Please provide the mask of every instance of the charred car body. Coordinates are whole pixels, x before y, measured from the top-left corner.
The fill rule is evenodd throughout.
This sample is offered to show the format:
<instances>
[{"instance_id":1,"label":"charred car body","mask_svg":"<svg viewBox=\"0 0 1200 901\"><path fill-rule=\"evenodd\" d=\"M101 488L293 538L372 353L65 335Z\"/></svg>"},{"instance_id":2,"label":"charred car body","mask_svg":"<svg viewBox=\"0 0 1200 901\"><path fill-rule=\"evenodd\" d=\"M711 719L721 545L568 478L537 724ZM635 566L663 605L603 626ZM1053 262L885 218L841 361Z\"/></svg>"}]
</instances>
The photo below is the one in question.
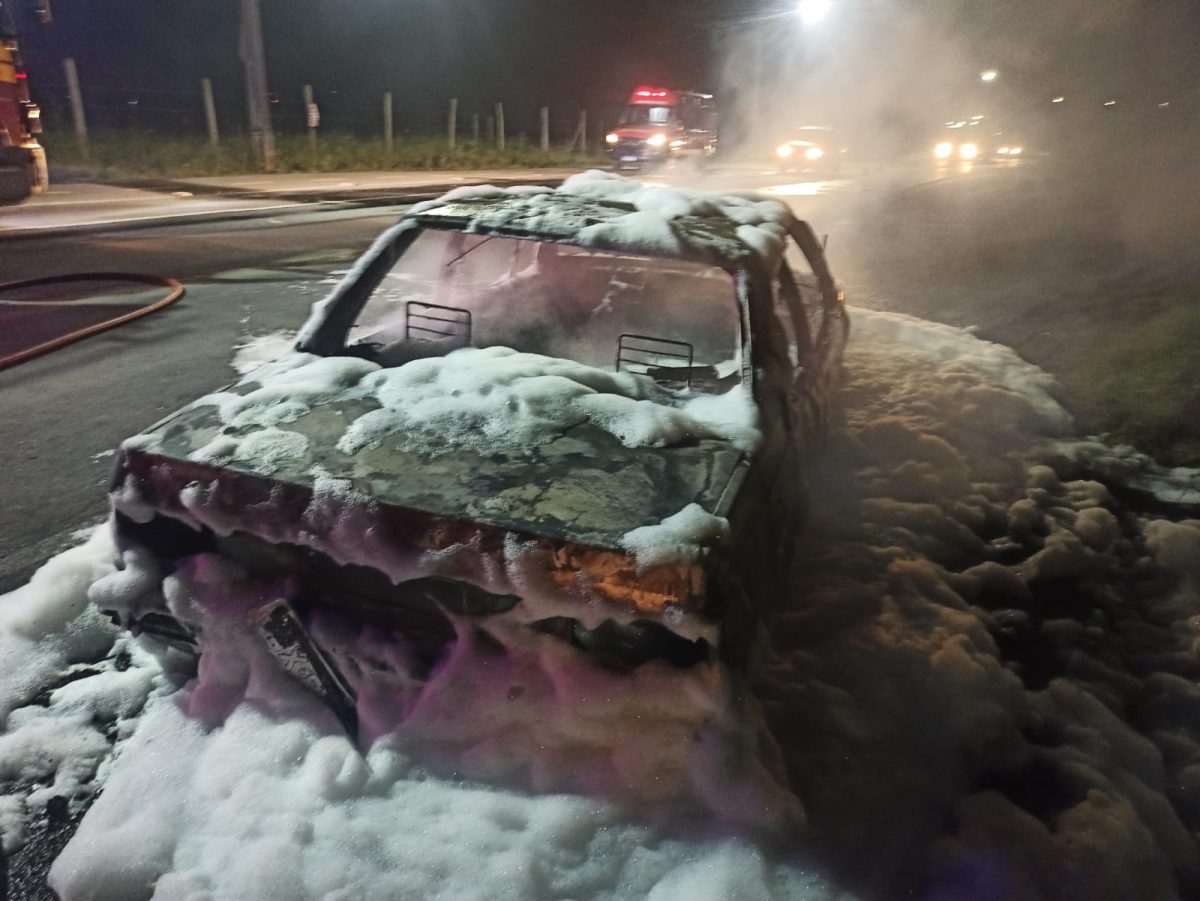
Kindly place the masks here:
<instances>
[{"instance_id":1,"label":"charred car body","mask_svg":"<svg viewBox=\"0 0 1200 901\"><path fill-rule=\"evenodd\" d=\"M433 661L460 628L551 632L622 667L661 657L680 665L744 652L758 617L747 598L776 594L802 508L804 459L821 430L848 327L843 305L812 230L776 201L746 196L713 198L649 188L603 173L586 173L555 191L471 189L416 208L382 236L305 324L293 353L186 407L122 445L111 488L121 568L149 571L137 593L92 598L121 624L190 648L204 647L204 625L162 595L161 578L200 555L234 560L264 587L256 609L267 643L326 694L337 681L308 628L313 616L331 614L407 637ZM785 257L788 250L812 270L799 275Z\"/></svg>"}]
</instances>

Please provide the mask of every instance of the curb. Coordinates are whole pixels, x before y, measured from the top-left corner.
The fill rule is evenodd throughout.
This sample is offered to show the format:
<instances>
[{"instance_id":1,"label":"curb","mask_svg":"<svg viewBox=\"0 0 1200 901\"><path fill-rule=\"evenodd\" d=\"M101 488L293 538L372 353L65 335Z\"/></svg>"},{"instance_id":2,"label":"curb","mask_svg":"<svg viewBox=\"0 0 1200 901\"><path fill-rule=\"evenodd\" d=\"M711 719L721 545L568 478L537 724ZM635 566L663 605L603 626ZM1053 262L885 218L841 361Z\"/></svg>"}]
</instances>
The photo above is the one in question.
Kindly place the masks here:
<instances>
[{"instance_id":1,"label":"curb","mask_svg":"<svg viewBox=\"0 0 1200 901\"><path fill-rule=\"evenodd\" d=\"M392 188L383 187L333 188L326 190L307 190L303 189L274 191L246 190L230 187L191 182L183 180L155 179L122 182L120 186L168 193L180 191L201 195L251 200L275 200L308 203L335 201L353 201L363 198L386 198L424 196L435 198L455 188L490 184L500 188L527 185L539 185L558 186L569 175L531 178L503 178L435 182Z\"/></svg>"},{"instance_id":2,"label":"curb","mask_svg":"<svg viewBox=\"0 0 1200 901\"><path fill-rule=\"evenodd\" d=\"M278 206L161 215L132 220L109 220L68 225L12 229L0 229L0 238L8 241L27 240L131 231L173 226L294 215L313 212L315 208L331 211L406 205L434 199L455 188L490 184L500 187L531 185L558 187L565 179L561 177L540 179L505 179L426 186L381 193L379 188L322 192L228 192L219 196L249 200L264 199L282 201ZM188 183L159 181L123 185L159 191L192 190ZM192 191L192 193L220 193L215 191Z\"/></svg>"}]
</instances>

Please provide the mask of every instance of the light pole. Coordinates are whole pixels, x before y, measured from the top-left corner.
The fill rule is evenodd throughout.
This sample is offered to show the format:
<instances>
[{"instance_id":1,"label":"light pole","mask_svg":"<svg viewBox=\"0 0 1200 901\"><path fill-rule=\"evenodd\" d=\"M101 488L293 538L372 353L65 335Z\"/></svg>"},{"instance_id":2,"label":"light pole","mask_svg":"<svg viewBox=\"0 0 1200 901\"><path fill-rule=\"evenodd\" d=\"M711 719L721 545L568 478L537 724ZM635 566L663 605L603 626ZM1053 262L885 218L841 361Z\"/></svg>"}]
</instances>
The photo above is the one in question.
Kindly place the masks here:
<instances>
[{"instance_id":1,"label":"light pole","mask_svg":"<svg viewBox=\"0 0 1200 901\"><path fill-rule=\"evenodd\" d=\"M276 150L270 115L265 58L259 0L241 0L242 23L240 48L245 72L248 116L251 141L257 163L266 171L273 171L276 167Z\"/></svg>"}]
</instances>

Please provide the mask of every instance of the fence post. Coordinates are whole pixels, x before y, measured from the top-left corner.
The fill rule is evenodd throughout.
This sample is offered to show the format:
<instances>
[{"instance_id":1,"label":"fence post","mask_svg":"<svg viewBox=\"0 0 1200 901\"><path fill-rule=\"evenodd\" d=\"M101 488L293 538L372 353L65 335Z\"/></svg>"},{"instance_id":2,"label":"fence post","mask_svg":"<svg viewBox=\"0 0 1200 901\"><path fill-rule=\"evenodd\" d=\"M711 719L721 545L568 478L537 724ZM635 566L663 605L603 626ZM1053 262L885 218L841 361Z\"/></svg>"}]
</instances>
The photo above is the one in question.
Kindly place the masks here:
<instances>
[{"instance_id":1,"label":"fence post","mask_svg":"<svg viewBox=\"0 0 1200 901\"><path fill-rule=\"evenodd\" d=\"M313 165L316 166L317 152L317 140L316 129L319 124L319 110L313 99L312 85L304 84L303 89L303 98L305 106L309 149Z\"/></svg>"},{"instance_id":2,"label":"fence post","mask_svg":"<svg viewBox=\"0 0 1200 901\"><path fill-rule=\"evenodd\" d=\"M480 138L480 122L478 113L473 113L471 119L472 139L477 145Z\"/></svg>"},{"instance_id":3,"label":"fence post","mask_svg":"<svg viewBox=\"0 0 1200 901\"><path fill-rule=\"evenodd\" d=\"M550 147L549 122L549 108L544 106L540 109L541 131L541 150L548 151Z\"/></svg>"},{"instance_id":4,"label":"fence post","mask_svg":"<svg viewBox=\"0 0 1200 901\"><path fill-rule=\"evenodd\" d=\"M568 148L568 152L574 152L577 148L581 152L586 152L586 135L587 129L586 114L586 110L581 110L578 123L570 144Z\"/></svg>"},{"instance_id":5,"label":"fence post","mask_svg":"<svg viewBox=\"0 0 1200 901\"><path fill-rule=\"evenodd\" d=\"M201 82L203 101L209 143L211 150L217 150L219 146L219 133L211 82L209 78L203 78Z\"/></svg>"},{"instance_id":6,"label":"fence post","mask_svg":"<svg viewBox=\"0 0 1200 901\"><path fill-rule=\"evenodd\" d=\"M447 124L448 148L453 151L456 146L458 98L451 98L449 101Z\"/></svg>"},{"instance_id":7,"label":"fence post","mask_svg":"<svg viewBox=\"0 0 1200 901\"><path fill-rule=\"evenodd\" d=\"M87 126L81 92L74 58L65 58L63 62L69 93L77 142L82 159L88 161L90 154Z\"/></svg>"},{"instance_id":8,"label":"fence post","mask_svg":"<svg viewBox=\"0 0 1200 901\"><path fill-rule=\"evenodd\" d=\"M501 151L505 151L505 128L503 103L495 103L496 133L496 142L497 148Z\"/></svg>"},{"instance_id":9,"label":"fence post","mask_svg":"<svg viewBox=\"0 0 1200 901\"><path fill-rule=\"evenodd\" d=\"M393 100L392 91L384 92L383 107L384 139L386 157L390 164L393 158L394 131L393 122Z\"/></svg>"}]
</instances>

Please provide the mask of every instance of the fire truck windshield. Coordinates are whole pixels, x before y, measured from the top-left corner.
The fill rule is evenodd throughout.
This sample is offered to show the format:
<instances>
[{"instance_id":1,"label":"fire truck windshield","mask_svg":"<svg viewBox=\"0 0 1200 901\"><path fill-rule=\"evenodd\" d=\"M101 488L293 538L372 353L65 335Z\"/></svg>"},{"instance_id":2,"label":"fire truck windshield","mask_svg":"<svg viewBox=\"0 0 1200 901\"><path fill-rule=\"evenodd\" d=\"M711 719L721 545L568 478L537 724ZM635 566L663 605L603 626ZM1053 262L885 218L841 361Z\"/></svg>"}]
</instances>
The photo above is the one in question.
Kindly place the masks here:
<instances>
[{"instance_id":1,"label":"fire truck windshield","mask_svg":"<svg viewBox=\"0 0 1200 901\"><path fill-rule=\"evenodd\" d=\"M620 119L620 125L668 125L673 107L642 105L629 105L624 111Z\"/></svg>"}]
</instances>

